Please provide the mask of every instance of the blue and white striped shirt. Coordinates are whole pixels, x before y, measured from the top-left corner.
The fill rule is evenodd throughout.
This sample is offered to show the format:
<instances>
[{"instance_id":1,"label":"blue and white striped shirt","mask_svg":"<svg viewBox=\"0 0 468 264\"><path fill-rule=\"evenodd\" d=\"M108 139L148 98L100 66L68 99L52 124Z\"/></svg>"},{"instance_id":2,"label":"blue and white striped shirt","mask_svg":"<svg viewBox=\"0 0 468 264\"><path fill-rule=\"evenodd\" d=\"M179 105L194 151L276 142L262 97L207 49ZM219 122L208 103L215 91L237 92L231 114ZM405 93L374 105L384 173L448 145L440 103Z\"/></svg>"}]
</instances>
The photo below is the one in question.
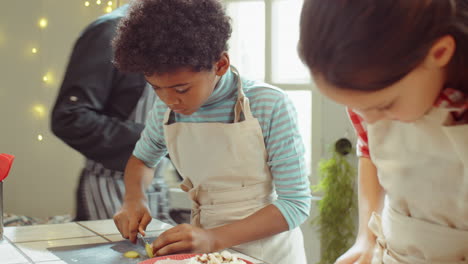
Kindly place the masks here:
<instances>
[{"instance_id":1,"label":"blue and white striped shirt","mask_svg":"<svg viewBox=\"0 0 468 264\"><path fill-rule=\"evenodd\" d=\"M310 186L304 158L305 150L298 128L296 110L284 91L264 83L242 79L244 92L249 99L253 116L258 119L263 133L264 140L268 155L268 161L278 199L272 203L279 209L287 221L290 229L297 227L305 221L309 215L311 199ZM234 123L234 107L237 100L236 76L229 70L220 80L213 92L203 106L196 112L189 116L174 113L175 122L190 122L194 123L207 122ZM167 154L167 150L163 131L164 114L168 108L158 97L150 113L140 139L136 144L133 155L144 162L149 167L155 167L161 158Z\"/></svg>"}]
</instances>

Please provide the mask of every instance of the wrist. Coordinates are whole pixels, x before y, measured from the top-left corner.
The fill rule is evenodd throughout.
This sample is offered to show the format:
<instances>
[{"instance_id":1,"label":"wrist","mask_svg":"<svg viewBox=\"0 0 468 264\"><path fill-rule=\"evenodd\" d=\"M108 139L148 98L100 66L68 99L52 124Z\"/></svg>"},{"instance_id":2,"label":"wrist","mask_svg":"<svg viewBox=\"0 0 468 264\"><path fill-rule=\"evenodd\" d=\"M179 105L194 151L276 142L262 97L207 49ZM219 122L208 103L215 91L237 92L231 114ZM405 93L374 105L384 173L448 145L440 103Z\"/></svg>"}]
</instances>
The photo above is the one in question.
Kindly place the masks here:
<instances>
[{"instance_id":1,"label":"wrist","mask_svg":"<svg viewBox=\"0 0 468 264\"><path fill-rule=\"evenodd\" d=\"M222 231L221 233L219 229L207 229L207 231L209 234L211 242L211 246L212 252L214 252L222 250L231 246L227 243L228 242L224 237Z\"/></svg>"},{"instance_id":2,"label":"wrist","mask_svg":"<svg viewBox=\"0 0 468 264\"><path fill-rule=\"evenodd\" d=\"M357 237L356 238L356 243L358 243L370 245L374 245L376 242L376 237L371 230L367 229L366 231L362 232L361 231L359 232Z\"/></svg>"},{"instance_id":3,"label":"wrist","mask_svg":"<svg viewBox=\"0 0 468 264\"><path fill-rule=\"evenodd\" d=\"M127 192L124 197L124 201L125 203L142 202L146 203L147 201L147 196L142 192L136 192L130 193L132 192Z\"/></svg>"}]
</instances>

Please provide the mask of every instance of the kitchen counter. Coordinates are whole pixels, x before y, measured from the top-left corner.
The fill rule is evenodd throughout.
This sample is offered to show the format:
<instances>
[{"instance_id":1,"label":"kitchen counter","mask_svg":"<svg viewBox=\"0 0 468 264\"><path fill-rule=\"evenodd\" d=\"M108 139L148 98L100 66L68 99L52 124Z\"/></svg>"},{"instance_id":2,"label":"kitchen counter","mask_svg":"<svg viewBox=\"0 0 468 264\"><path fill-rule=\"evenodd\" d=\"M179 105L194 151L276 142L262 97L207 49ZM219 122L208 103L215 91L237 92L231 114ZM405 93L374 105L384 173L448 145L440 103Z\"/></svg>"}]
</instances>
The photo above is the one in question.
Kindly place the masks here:
<instances>
[{"instance_id":1,"label":"kitchen counter","mask_svg":"<svg viewBox=\"0 0 468 264\"><path fill-rule=\"evenodd\" d=\"M4 231L4 239L0 241L0 264L28 264L32 263L45 264L68 264L47 249L51 248L67 246L85 245L110 242L115 242L124 240L115 226L113 220L99 220L93 221L74 222L62 224L45 225L10 227L6 227ZM147 228L147 236L157 236L173 226L154 219ZM262 261L255 259L232 250L228 250L236 255L249 261L255 264L267 264Z\"/></svg>"}]
</instances>

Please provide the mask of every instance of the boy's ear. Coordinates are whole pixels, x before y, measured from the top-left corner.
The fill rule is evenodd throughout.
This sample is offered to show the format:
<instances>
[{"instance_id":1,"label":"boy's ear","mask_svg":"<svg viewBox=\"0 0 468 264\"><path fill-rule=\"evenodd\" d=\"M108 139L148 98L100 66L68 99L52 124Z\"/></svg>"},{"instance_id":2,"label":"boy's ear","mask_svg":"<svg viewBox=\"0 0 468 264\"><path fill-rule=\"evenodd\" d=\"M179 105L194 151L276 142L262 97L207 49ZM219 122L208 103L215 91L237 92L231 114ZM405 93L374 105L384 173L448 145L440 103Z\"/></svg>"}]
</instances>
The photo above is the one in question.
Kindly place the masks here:
<instances>
[{"instance_id":1,"label":"boy's ear","mask_svg":"<svg viewBox=\"0 0 468 264\"><path fill-rule=\"evenodd\" d=\"M456 42L452 35L447 35L438 39L432 46L426 58L426 62L428 66L437 67L445 67L449 63L453 56L455 52L456 46Z\"/></svg>"},{"instance_id":2,"label":"boy's ear","mask_svg":"<svg viewBox=\"0 0 468 264\"><path fill-rule=\"evenodd\" d=\"M229 56L227 52L223 52L220 59L215 63L215 67L216 75L218 76L222 76L226 73L230 66L230 61Z\"/></svg>"}]
</instances>

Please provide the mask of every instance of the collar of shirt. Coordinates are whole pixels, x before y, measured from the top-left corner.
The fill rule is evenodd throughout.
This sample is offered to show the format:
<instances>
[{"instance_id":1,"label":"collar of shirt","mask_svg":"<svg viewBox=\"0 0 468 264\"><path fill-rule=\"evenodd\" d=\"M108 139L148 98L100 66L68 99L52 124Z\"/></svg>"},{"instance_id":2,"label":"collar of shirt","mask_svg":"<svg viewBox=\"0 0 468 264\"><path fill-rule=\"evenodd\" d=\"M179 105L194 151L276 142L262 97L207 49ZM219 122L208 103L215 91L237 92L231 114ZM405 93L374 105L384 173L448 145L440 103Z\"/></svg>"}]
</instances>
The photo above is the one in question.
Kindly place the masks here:
<instances>
[{"instance_id":1,"label":"collar of shirt","mask_svg":"<svg viewBox=\"0 0 468 264\"><path fill-rule=\"evenodd\" d=\"M466 112L468 111L468 95L464 94L462 91L451 88L444 88L435 103L434 107L449 108L453 109L452 113L456 119L463 119L467 118Z\"/></svg>"},{"instance_id":2,"label":"collar of shirt","mask_svg":"<svg viewBox=\"0 0 468 264\"><path fill-rule=\"evenodd\" d=\"M208 98L201 108L209 108L217 105L226 99L231 98L237 91L237 78L231 70L229 70L221 77L212 93Z\"/></svg>"}]
</instances>

